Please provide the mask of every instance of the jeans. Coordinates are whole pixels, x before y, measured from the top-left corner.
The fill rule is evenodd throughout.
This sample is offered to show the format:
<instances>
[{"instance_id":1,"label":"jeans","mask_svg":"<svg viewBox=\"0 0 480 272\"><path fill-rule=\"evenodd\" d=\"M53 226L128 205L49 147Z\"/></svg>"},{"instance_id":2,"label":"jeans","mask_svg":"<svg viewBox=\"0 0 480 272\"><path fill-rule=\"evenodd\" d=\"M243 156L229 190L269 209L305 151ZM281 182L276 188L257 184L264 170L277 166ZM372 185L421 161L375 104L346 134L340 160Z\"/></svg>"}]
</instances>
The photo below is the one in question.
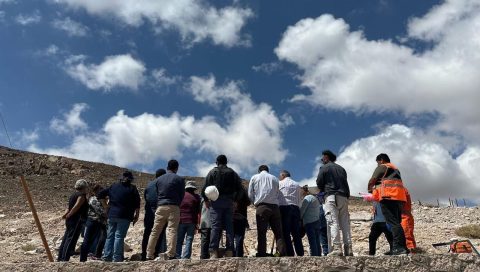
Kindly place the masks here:
<instances>
[{"instance_id":1,"label":"jeans","mask_svg":"<svg viewBox=\"0 0 480 272\"><path fill-rule=\"evenodd\" d=\"M340 240L340 230L342 233L342 238L344 247L348 247L352 245L351 237L350 218L348 208L348 199L345 197L337 195L330 195L326 197L324 207L325 215L328 226L330 230L331 241L336 249L342 251L342 243ZM329 244L329 250L332 251L333 247Z\"/></svg>"},{"instance_id":2,"label":"jeans","mask_svg":"<svg viewBox=\"0 0 480 272\"><path fill-rule=\"evenodd\" d=\"M177 239L176 252L176 258L179 259L190 259L191 257L193 240L196 226L196 224L192 223L188 224L184 224L180 223L178 227ZM182 248L183 242L185 239L185 246L182 253Z\"/></svg>"},{"instance_id":3,"label":"jeans","mask_svg":"<svg viewBox=\"0 0 480 272\"><path fill-rule=\"evenodd\" d=\"M320 247L320 222L318 219L317 221L310 223L304 225L305 230L309 243L310 252L310 256L321 256Z\"/></svg>"},{"instance_id":4,"label":"jeans","mask_svg":"<svg viewBox=\"0 0 480 272\"><path fill-rule=\"evenodd\" d=\"M130 220L126 219L118 218L109 218L108 221L107 237L103 254L103 259L106 261L122 262L124 259L124 240L128 231L130 223Z\"/></svg>"},{"instance_id":5,"label":"jeans","mask_svg":"<svg viewBox=\"0 0 480 272\"><path fill-rule=\"evenodd\" d=\"M175 205L162 205L157 207L155 214L154 225L151 232L148 243L147 248L147 258L152 260L155 256L155 248L161 233L165 225L167 225L166 233L167 235L167 248L166 255L170 258L174 258L176 253L177 231L180 219L180 210L179 206Z\"/></svg>"},{"instance_id":6,"label":"jeans","mask_svg":"<svg viewBox=\"0 0 480 272\"><path fill-rule=\"evenodd\" d=\"M286 250L286 256L294 256L296 251L297 256L304 256L304 250L300 233L301 225L300 210L298 206L292 205L286 205L284 206L279 206L280 210L282 222L282 229L285 242ZM293 244L291 243L293 238ZM295 252L293 251L295 246Z\"/></svg>"},{"instance_id":7,"label":"jeans","mask_svg":"<svg viewBox=\"0 0 480 272\"><path fill-rule=\"evenodd\" d=\"M319 221L320 229L320 239L321 253L325 256L329 253L328 244L328 229L324 211L322 206L320 206L320 217Z\"/></svg>"},{"instance_id":8,"label":"jeans","mask_svg":"<svg viewBox=\"0 0 480 272\"><path fill-rule=\"evenodd\" d=\"M391 230L393 238L392 245L392 251L402 250L406 249L406 244L405 235L403 229L401 225L401 210L403 206L403 202L399 201L391 200L382 200L380 203L383 215L384 215L387 224L391 226Z\"/></svg>"},{"instance_id":9,"label":"jeans","mask_svg":"<svg viewBox=\"0 0 480 272\"><path fill-rule=\"evenodd\" d=\"M142 248L141 259L145 261L148 242L154 224L155 214L155 208L148 205L145 205L144 228L142 243ZM165 225L156 244L154 256L157 257L161 253L165 252L167 250L166 239L166 225Z\"/></svg>"},{"instance_id":10,"label":"jeans","mask_svg":"<svg viewBox=\"0 0 480 272\"><path fill-rule=\"evenodd\" d=\"M274 234L275 239L277 243L277 249L281 256L285 256L285 243L283 237L280 211L278 205L272 204L260 203L256 208L257 235L258 244L257 245L257 257L266 257L267 238L267 234L268 226L270 226Z\"/></svg>"},{"instance_id":11,"label":"jeans","mask_svg":"<svg viewBox=\"0 0 480 272\"><path fill-rule=\"evenodd\" d=\"M233 205L233 200L226 198L220 198L215 201L212 201L210 205L210 217L212 229L211 232L211 239L209 249L210 251L214 251L218 250L222 231L225 227L227 239L226 237L226 249L232 251L232 253L234 249L233 244Z\"/></svg>"},{"instance_id":12,"label":"jeans","mask_svg":"<svg viewBox=\"0 0 480 272\"><path fill-rule=\"evenodd\" d=\"M89 250L92 246L94 244L95 240L99 241L98 237L101 233L102 226L103 224L101 222L88 218L85 225L84 239L83 242L81 246L80 258L80 262L84 262L87 261Z\"/></svg>"},{"instance_id":13,"label":"jeans","mask_svg":"<svg viewBox=\"0 0 480 272\"><path fill-rule=\"evenodd\" d=\"M201 230L200 228L201 240L200 259L209 259L210 257L209 251L210 237L211 229L209 228L202 228Z\"/></svg>"},{"instance_id":14,"label":"jeans","mask_svg":"<svg viewBox=\"0 0 480 272\"><path fill-rule=\"evenodd\" d=\"M59 250L57 261L69 261L70 257L74 254L76 244L83 228L83 220L79 218L75 220L66 220L66 228Z\"/></svg>"},{"instance_id":15,"label":"jeans","mask_svg":"<svg viewBox=\"0 0 480 272\"><path fill-rule=\"evenodd\" d=\"M244 241L247 223L246 219L242 219L238 220L234 220L234 256L237 257L244 257Z\"/></svg>"},{"instance_id":16,"label":"jeans","mask_svg":"<svg viewBox=\"0 0 480 272\"><path fill-rule=\"evenodd\" d=\"M388 229L385 222L374 222L371 227L371 230L369 236L369 255L375 255L376 251L376 244L377 240L383 232L390 246L390 251L392 248L392 243L393 237L392 239L392 234Z\"/></svg>"}]
</instances>

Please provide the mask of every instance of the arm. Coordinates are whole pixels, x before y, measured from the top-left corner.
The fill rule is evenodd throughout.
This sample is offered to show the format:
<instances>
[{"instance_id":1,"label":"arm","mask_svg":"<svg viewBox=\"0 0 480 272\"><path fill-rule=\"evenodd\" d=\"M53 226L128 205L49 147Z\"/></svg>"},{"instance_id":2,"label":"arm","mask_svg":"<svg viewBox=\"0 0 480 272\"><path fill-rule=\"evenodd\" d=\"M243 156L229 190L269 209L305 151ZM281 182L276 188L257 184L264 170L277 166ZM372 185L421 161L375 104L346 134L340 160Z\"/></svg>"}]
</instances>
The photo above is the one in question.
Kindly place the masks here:
<instances>
[{"instance_id":1,"label":"arm","mask_svg":"<svg viewBox=\"0 0 480 272\"><path fill-rule=\"evenodd\" d=\"M69 212L65 214L65 219L67 219L74 215L74 214L78 212L78 211L85 202L86 201L86 197L82 195L78 197L76 202L75 204Z\"/></svg>"},{"instance_id":2,"label":"arm","mask_svg":"<svg viewBox=\"0 0 480 272\"><path fill-rule=\"evenodd\" d=\"M132 223L132 225L136 225L135 224L138 220L139 216L140 204L140 195L137 188L135 186L134 194L135 208L136 208L134 213L134 217Z\"/></svg>"},{"instance_id":3,"label":"arm","mask_svg":"<svg viewBox=\"0 0 480 272\"><path fill-rule=\"evenodd\" d=\"M248 196L252 204L256 203L255 202L255 194L254 185L254 181L253 176L249 183L248 192Z\"/></svg>"},{"instance_id":4,"label":"arm","mask_svg":"<svg viewBox=\"0 0 480 272\"><path fill-rule=\"evenodd\" d=\"M318 176L317 177L316 182L317 186L320 191L320 192L324 192L325 186L325 182L323 176L323 172L324 172L322 167L320 167Z\"/></svg>"},{"instance_id":5,"label":"arm","mask_svg":"<svg viewBox=\"0 0 480 272\"><path fill-rule=\"evenodd\" d=\"M386 170L387 170L385 166L381 165L379 165L375 170L371 178L368 183L367 189L369 193L371 193L376 183L380 181L384 174Z\"/></svg>"},{"instance_id":6,"label":"arm","mask_svg":"<svg viewBox=\"0 0 480 272\"><path fill-rule=\"evenodd\" d=\"M212 171L210 171L207 175L205 179L205 183L203 188L201 192L201 194L202 198L206 201L208 201L208 199L205 194L205 189L212 184Z\"/></svg>"},{"instance_id":7,"label":"arm","mask_svg":"<svg viewBox=\"0 0 480 272\"><path fill-rule=\"evenodd\" d=\"M309 203L308 202L306 198L304 198L301 205L300 210L301 219L303 219L305 213Z\"/></svg>"}]
</instances>

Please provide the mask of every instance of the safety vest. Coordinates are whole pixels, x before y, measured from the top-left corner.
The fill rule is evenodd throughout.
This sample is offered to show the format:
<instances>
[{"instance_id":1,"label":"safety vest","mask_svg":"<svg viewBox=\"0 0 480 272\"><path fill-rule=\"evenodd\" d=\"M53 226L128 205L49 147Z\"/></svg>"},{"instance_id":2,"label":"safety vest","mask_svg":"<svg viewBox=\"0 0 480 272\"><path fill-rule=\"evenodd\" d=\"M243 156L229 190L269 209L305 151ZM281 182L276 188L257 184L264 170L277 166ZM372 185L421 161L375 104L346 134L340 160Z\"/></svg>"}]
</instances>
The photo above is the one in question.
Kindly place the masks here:
<instances>
[{"instance_id":1,"label":"safety vest","mask_svg":"<svg viewBox=\"0 0 480 272\"><path fill-rule=\"evenodd\" d=\"M381 179L381 184L374 189L373 194L374 198L378 201L385 200L394 200L398 201L407 202L406 192L401 179L400 173L397 167L390 163L381 164L387 167L387 169L384 174L384 175ZM389 169L394 170L387 176Z\"/></svg>"}]
</instances>

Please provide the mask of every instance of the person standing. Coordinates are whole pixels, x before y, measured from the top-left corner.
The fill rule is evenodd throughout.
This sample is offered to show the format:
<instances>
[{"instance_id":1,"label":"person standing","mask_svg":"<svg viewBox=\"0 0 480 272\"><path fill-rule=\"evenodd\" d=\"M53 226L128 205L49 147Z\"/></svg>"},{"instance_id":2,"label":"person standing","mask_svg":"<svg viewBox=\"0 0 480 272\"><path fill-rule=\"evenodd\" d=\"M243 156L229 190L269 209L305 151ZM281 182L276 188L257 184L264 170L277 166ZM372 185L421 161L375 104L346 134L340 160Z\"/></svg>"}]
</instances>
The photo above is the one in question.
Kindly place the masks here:
<instances>
[{"instance_id":1,"label":"person standing","mask_svg":"<svg viewBox=\"0 0 480 272\"><path fill-rule=\"evenodd\" d=\"M387 241L389 243L390 249L385 255L391 255L392 245L392 233L388 229L379 202L373 202L373 221L370 232L369 237L369 255L374 256L376 253L376 243L378 239L383 232Z\"/></svg>"},{"instance_id":2,"label":"person standing","mask_svg":"<svg viewBox=\"0 0 480 272\"><path fill-rule=\"evenodd\" d=\"M106 220L106 214L104 209L101 203L97 198L98 193L104 189L101 185L95 184L92 189L92 194L89 199L88 202L89 207L88 212L88 217L85 226L84 238L81 247L80 258L80 262L84 262L87 261L88 253L89 250L95 241L95 239L100 236ZM103 248L104 247L103 243L106 242L99 239L98 244L94 247L95 249L99 247Z\"/></svg>"},{"instance_id":3,"label":"person standing","mask_svg":"<svg viewBox=\"0 0 480 272\"><path fill-rule=\"evenodd\" d=\"M86 180L82 179L77 180L74 187L76 191L69 198L68 205L67 209L62 217L65 221L66 229L58 252L57 261L61 262L64 261L68 261L75 251L75 247L81 232L83 228L84 223L87 218L88 209L88 205L86 197L86 193L88 188L88 184Z\"/></svg>"},{"instance_id":4,"label":"person standing","mask_svg":"<svg viewBox=\"0 0 480 272\"><path fill-rule=\"evenodd\" d=\"M192 245L196 228L198 223L198 219L200 211L200 196L194 192L197 190L196 186L195 181L190 180L186 182L185 189L185 194L183 199L180 205L180 221L178 229L177 241L176 250L176 259L190 259L192 251ZM182 252L182 247L185 239L185 245Z\"/></svg>"},{"instance_id":5,"label":"person standing","mask_svg":"<svg viewBox=\"0 0 480 272\"><path fill-rule=\"evenodd\" d=\"M320 204L317 198L309 192L308 185L303 188L303 199L300 210L300 216L303 221L303 225L309 242L310 252L310 256L321 256L320 235Z\"/></svg>"},{"instance_id":6,"label":"person standing","mask_svg":"<svg viewBox=\"0 0 480 272\"><path fill-rule=\"evenodd\" d=\"M401 223L405 236L406 242L406 246L409 252L414 252L417 248L415 239L414 234L414 218L412 214L412 208L411 197L406 187L405 189L406 197L407 201L404 204L402 209L402 213L401 217L402 217Z\"/></svg>"},{"instance_id":7,"label":"person standing","mask_svg":"<svg viewBox=\"0 0 480 272\"><path fill-rule=\"evenodd\" d=\"M392 255L398 255L407 254L405 235L401 225L402 215L402 210L407 200L406 191L403 185L399 169L391 163L388 154L382 153L376 157L377 166L371 178L368 183L368 191L372 193L374 200L380 202L381 209L387 223L391 228L393 238L392 249Z\"/></svg>"},{"instance_id":8,"label":"person standing","mask_svg":"<svg viewBox=\"0 0 480 272\"><path fill-rule=\"evenodd\" d=\"M248 199L248 194L245 188L243 188L234 204L233 224L234 226L234 257L244 257L244 241L246 229L249 228L249 225L247 217L247 211L248 207L251 203L249 197Z\"/></svg>"},{"instance_id":9,"label":"person standing","mask_svg":"<svg viewBox=\"0 0 480 272\"><path fill-rule=\"evenodd\" d=\"M156 179L166 173L166 169L158 169L155 174L155 179L149 182L144 192L145 205L144 226L144 230L142 242L142 249L141 258L143 261L146 260L146 251L148 243L149 237L151 233L154 223L155 213L157 206L158 197L157 196L157 192ZM154 256L158 257L159 253L164 253L166 250L166 231L164 227L156 245L155 250Z\"/></svg>"},{"instance_id":10,"label":"person standing","mask_svg":"<svg viewBox=\"0 0 480 272\"><path fill-rule=\"evenodd\" d=\"M209 208L211 224L212 229L211 234L210 248L209 249L211 258L218 258L218 252L221 235L223 228L225 228L226 234L226 248L225 257L232 257L234 248L233 241L234 241L233 218L233 207L234 201L242 189L241 180L237 173L232 169L227 166L227 157L224 155L219 155L216 159L216 166L207 174L206 178L205 185L202 191L202 196L206 204ZM218 199L214 201L210 201L205 194L205 189L210 186L215 186L219 193Z\"/></svg>"},{"instance_id":11,"label":"person standing","mask_svg":"<svg viewBox=\"0 0 480 272\"><path fill-rule=\"evenodd\" d=\"M122 262L124 259L124 240L128 231L131 222L134 224L138 221L140 205L140 196L136 186L131 183L135 180L131 171L125 171L120 181L113 184L110 187L100 191L97 198L101 201L102 205L108 210L108 218L107 237L104 248L102 259L108 262ZM106 200L108 197L108 209Z\"/></svg>"},{"instance_id":12,"label":"person standing","mask_svg":"<svg viewBox=\"0 0 480 272\"><path fill-rule=\"evenodd\" d=\"M277 250L281 256L285 256L286 251L285 247L285 243L283 238L281 216L279 206L279 200L282 197L279 188L279 182L277 178L269 173L269 169L267 165L261 165L258 169L258 174L252 176L249 184L248 193L249 198L256 208L257 236L257 257L265 257L266 255L267 237L266 237L268 226L270 226L274 234L274 239L276 240Z\"/></svg>"},{"instance_id":13,"label":"person standing","mask_svg":"<svg viewBox=\"0 0 480 272\"><path fill-rule=\"evenodd\" d=\"M202 197L201 202L201 207L200 224L199 228L201 237L200 247L200 259L208 259L210 258L209 249L210 240L211 228L211 223L210 219L209 210L204 199Z\"/></svg>"},{"instance_id":14,"label":"person standing","mask_svg":"<svg viewBox=\"0 0 480 272\"><path fill-rule=\"evenodd\" d=\"M169 160L167 167L167 173L161 176L156 179L157 193L158 200L155 215L154 224L149 239L147 247L147 260L153 260L155 257L155 248L164 225L167 224L167 252L160 254L159 258L166 260L171 259L175 259L177 236L177 232L180 219L180 209L179 207L183 199L185 192L185 179L177 175L179 164L177 160Z\"/></svg>"},{"instance_id":15,"label":"person standing","mask_svg":"<svg viewBox=\"0 0 480 272\"><path fill-rule=\"evenodd\" d=\"M325 216L325 213L323 208L323 204L325 201L325 193L323 192L319 192L316 196L320 204L319 210L320 210L319 218L320 222L320 242L321 252L323 256L327 256L329 252L328 245L329 244L328 239L328 235L329 231Z\"/></svg>"},{"instance_id":16,"label":"person standing","mask_svg":"<svg viewBox=\"0 0 480 272\"><path fill-rule=\"evenodd\" d=\"M286 256L296 256L304 256L304 251L300 232L301 226L300 207L302 199L302 190L298 183L292 179L290 172L286 170L282 170L279 175L279 189L283 196L283 198L280 204L280 211L282 222L282 228L286 249ZM293 244L291 243L293 238Z\"/></svg>"},{"instance_id":17,"label":"person standing","mask_svg":"<svg viewBox=\"0 0 480 272\"><path fill-rule=\"evenodd\" d=\"M336 159L336 155L331 150L326 150L322 152L322 158L321 160L323 164L319 171L316 182L320 192L325 192L325 201L324 208L326 220L330 230L330 234L332 245L329 245L330 255L335 256L353 256L350 221L350 217L348 209L348 199L350 196L350 192L345 169L341 166L335 163ZM342 232L343 244L343 254L342 251L342 243L340 240L340 231Z\"/></svg>"}]
</instances>

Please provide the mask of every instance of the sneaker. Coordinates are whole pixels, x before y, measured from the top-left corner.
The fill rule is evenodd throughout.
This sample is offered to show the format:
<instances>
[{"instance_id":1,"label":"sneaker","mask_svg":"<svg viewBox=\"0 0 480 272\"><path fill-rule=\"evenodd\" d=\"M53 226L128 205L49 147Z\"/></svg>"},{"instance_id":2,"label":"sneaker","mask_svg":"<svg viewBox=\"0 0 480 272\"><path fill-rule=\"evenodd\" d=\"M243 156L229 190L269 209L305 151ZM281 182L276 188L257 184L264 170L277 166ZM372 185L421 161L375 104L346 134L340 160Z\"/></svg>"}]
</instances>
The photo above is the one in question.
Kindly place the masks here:
<instances>
[{"instance_id":1,"label":"sneaker","mask_svg":"<svg viewBox=\"0 0 480 272\"><path fill-rule=\"evenodd\" d=\"M344 256L354 256L353 253L352 245L344 245Z\"/></svg>"},{"instance_id":2,"label":"sneaker","mask_svg":"<svg viewBox=\"0 0 480 272\"><path fill-rule=\"evenodd\" d=\"M225 253L224 257L233 257L233 251L231 250L226 250Z\"/></svg>"},{"instance_id":3,"label":"sneaker","mask_svg":"<svg viewBox=\"0 0 480 272\"><path fill-rule=\"evenodd\" d=\"M392 255L392 251L390 250L385 252L382 254L388 256Z\"/></svg>"},{"instance_id":4,"label":"sneaker","mask_svg":"<svg viewBox=\"0 0 480 272\"><path fill-rule=\"evenodd\" d=\"M210 259L216 259L220 258L218 256L218 251L216 250L211 250L209 251L210 255Z\"/></svg>"},{"instance_id":5,"label":"sneaker","mask_svg":"<svg viewBox=\"0 0 480 272\"><path fill-rule=\"evenodd\" d=\"M408 253L408 251L407 250L402 248L403 249L395 249L392 251L392 255L407 255Z\"/></svg>"},{"instance_id":6,"label":"sneaker","mask_svg":"<svg viewBox=\"0 0 480 272\"><path fill-rule=\"evenodd\" d=\"M335 249L326 256L343 256L343 254L341 250L339 249Z\"/></svg>"},{"instance_id":7,"label":"sneaker","mask_svg":"<svg viewBox=\"0 0 480 272\"><path fill-rule=\"evenodd\" d=\"M160 253L158 257L153 260L158 261L163 261L168 260L168 257L166 253ZM148 260L148 257L147 258Z\"/></svg>"}]
</instances>

